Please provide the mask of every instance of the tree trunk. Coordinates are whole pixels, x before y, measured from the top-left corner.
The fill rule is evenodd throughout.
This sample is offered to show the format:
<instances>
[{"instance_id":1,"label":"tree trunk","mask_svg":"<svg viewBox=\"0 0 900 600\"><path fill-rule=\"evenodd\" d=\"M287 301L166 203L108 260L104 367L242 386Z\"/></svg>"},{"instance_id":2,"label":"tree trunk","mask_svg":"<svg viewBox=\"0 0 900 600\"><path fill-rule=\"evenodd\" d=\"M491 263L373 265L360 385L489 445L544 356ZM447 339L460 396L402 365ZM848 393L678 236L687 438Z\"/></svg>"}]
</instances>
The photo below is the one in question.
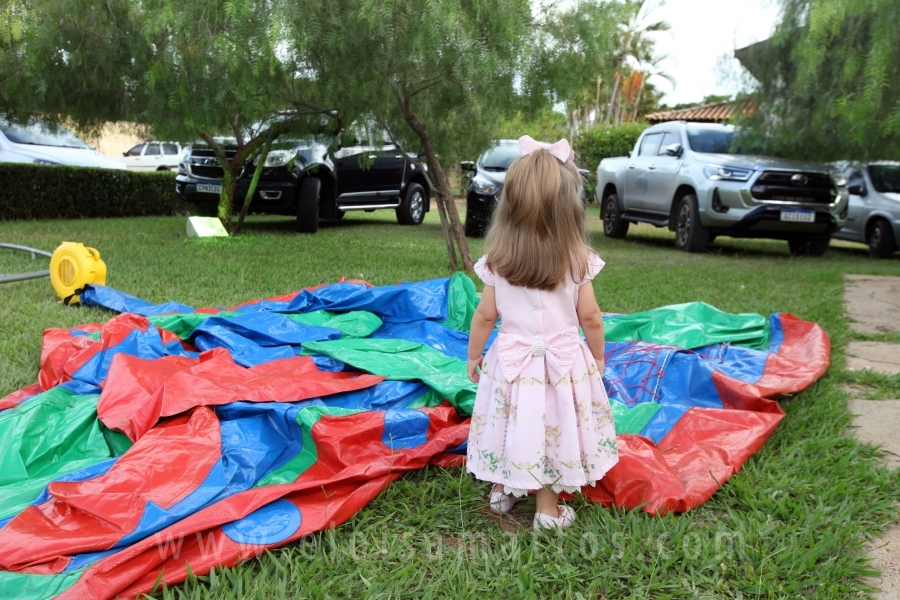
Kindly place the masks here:
<instances>
[{"instance_id":1,"label":"tree trunk","mask_svg":"<svg viewBox=\"0 0 900 600\"><path fill-rule=\"evenodd\" d=\"M411 111L408 99L398 93L398 99L406 121L417 135L422 143L426 155L426 159L435 187L435 194L440 208L442 202L463 261L463 269L468 272L473 271L474 265L468 244L452 195L446 175L438 159L426 127ZM455 269L456 261L455 252L452 248L452 241L448 233L448 249L450 253L451 267Z\"/></svg>"},{"instance_id":2,"label":"tree trunk","mask_svg":"<svg viewBox=\"0 0 900 600\"><path fill-rule=\"evenodd\" d=\"M262 171L269 152L271 147L272 141L271 136L266 142L259 158L241 210L237 222L235 226L233 235L239 235L244 221L246 217Z\"/></svg>"}]
</instances>

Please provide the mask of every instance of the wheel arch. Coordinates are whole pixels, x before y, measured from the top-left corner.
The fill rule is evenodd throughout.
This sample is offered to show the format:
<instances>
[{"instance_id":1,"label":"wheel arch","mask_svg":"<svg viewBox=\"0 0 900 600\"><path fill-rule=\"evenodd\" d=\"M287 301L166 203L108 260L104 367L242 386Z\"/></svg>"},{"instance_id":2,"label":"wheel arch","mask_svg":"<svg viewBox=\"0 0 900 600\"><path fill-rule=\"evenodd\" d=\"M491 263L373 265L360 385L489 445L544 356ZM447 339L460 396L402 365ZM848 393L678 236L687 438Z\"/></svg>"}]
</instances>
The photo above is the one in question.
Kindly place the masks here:
<instances>
[{"instance_id":1,"label":"wheel arch","mask_svg":"<svg viewBox=\"0 0 900 600\"><path fill-rule=\"evenodd\" d=\"M616 185L612 182L607 182L602 191L600 202L600 209L601 217L604 215L606 200L612 195L616 195L620 211L622 207L622 199L617 190Z\"/></svg>"},{"instance_id":2,"label":"wheel arch","mask_svg":"<svg viewBox=\"0 0 900 600\"><path fill-rule=\"evenodd\" d=\"M672 202L670 206L668 230L672 231L676 231L676 222L678 205L685 196L692 194L696 196L697 192L693 186L686 184L681 184L676 190L673 196Z\"/></svg>"},{"instance_id":3,"label":"wheel arch","mask_svg":"<svg viewBox=\"0 0 900 600\"><path fill-rule=\"evenodd\" d=\"M868 243L870 234L872 229L879 220L886 221L893 236L893 245L895 251L900 249L900 241L895 233L892 220L889 215L879 212L873 212L868 217L864 229L864 243Z\"/></svg>"}]
</instances>

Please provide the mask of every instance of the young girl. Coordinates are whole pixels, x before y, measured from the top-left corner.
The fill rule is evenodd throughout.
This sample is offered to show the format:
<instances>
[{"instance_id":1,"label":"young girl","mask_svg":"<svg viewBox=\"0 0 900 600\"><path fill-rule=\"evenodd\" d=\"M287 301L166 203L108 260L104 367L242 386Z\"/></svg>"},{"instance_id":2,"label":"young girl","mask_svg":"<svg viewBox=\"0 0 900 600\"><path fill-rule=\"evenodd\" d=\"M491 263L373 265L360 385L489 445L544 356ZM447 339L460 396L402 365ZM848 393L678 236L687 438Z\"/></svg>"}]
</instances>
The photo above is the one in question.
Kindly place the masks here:
<instances>
[{"instance_id":1,"label":"young girl","mask_svg":"<svg viewBox=\"0 0 900 600\"><path fill-rule=\"evenodd\" d=\"M569 527L576 517L572 507L557 505L561 491L573 493L585 485L594 485L618 461L616 436L609 403L601 377L604 370L604 333L602 316L590 282L605 264L586 243L580 176L572 161L574 155L565 139L546 149L526 135L519 139L521 156L508 169L504 190L486 238L486 254L474 267L486 286L472 322L468 354L469 379L479 383L471 422L467 467L478 479L495 482L489 498L492 511L507 513L518 499L536 489L535 528ZM481 355L499 316L501 320L500 332L485 357ZM588 343L579 336L579 325Z\"/></svg>"}]
</instances>

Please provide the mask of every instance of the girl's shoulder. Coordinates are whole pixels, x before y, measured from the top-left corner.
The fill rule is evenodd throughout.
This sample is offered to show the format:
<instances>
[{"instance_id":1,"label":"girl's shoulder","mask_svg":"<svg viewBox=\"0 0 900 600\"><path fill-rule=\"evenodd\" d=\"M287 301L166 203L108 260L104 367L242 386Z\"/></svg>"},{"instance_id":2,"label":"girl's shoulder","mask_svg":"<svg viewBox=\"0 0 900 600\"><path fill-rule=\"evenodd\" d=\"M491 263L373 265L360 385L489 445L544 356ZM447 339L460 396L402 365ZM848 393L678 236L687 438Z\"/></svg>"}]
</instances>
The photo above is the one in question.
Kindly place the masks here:
<instances>
[{"instance_id":1,"label":"girl's shoulder","mask_svg":"<svg viewBox=\"0 0 900 600\"><path fill-rule=\"evenodd\" d=\"M576 282L580 286L587 284L600 272L605 265L605 262L601 259L597 253L592 250L588 253L587 269L585 275L581 280Z\"/></svg>"},{"instance_id":2,"label":"girl's shoulder","mask_svg":"<svg viewBox=\"0 0 900 600\"><path fill-rule=\"evenodd\" d=\"M494 287L496 286L497 275L492 272L487 264L487 256L483 255L474 266L474 271L483 282L487 285Z\"/></svg>"}]
</instances>

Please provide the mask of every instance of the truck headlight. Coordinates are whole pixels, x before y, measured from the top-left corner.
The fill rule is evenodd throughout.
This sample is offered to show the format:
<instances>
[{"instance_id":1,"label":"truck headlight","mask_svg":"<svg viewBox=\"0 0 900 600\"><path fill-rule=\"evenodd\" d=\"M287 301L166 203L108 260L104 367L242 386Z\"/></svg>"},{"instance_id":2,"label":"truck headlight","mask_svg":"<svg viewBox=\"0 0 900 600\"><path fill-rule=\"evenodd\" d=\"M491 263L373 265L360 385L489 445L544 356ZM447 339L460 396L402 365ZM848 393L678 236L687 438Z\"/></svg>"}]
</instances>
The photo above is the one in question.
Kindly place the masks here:
<instances>
[{"instance_id":1,"label":"truck headlight","mask_svg":"<svg viewBox=\"0 0 900 600\"><path fill-rule=\"evenodd\" d=\"M264 163L264 167L278 167L286 165L294 158L296 152L285 150L275 150L269 152ZM259 161L259 156L254 160L254 165L257 165Z\"/></svg>"},{"instance_id":2,"label":"truck headlight","mask_svg":"<svg viewBox=\"0 0 900 600\"><path fill-rule=\"evenodd\" d=\"M500 190L501 186L493 182L479 179L474 179L473 184L475 191L480 194L492 196L497 194Z\"/></svg>"},{"instance_id":3,"label":"truck headlight","mask_svg":"<svg viewBox=\"0 0 900 600\"><path fill-rule=\"evenodd\" d=\"M704 167L704 173L709 179L714 180L739 181L747 181L753 173L753 170L713 164L709 164Z\"/></svg>"}]
</instances>

